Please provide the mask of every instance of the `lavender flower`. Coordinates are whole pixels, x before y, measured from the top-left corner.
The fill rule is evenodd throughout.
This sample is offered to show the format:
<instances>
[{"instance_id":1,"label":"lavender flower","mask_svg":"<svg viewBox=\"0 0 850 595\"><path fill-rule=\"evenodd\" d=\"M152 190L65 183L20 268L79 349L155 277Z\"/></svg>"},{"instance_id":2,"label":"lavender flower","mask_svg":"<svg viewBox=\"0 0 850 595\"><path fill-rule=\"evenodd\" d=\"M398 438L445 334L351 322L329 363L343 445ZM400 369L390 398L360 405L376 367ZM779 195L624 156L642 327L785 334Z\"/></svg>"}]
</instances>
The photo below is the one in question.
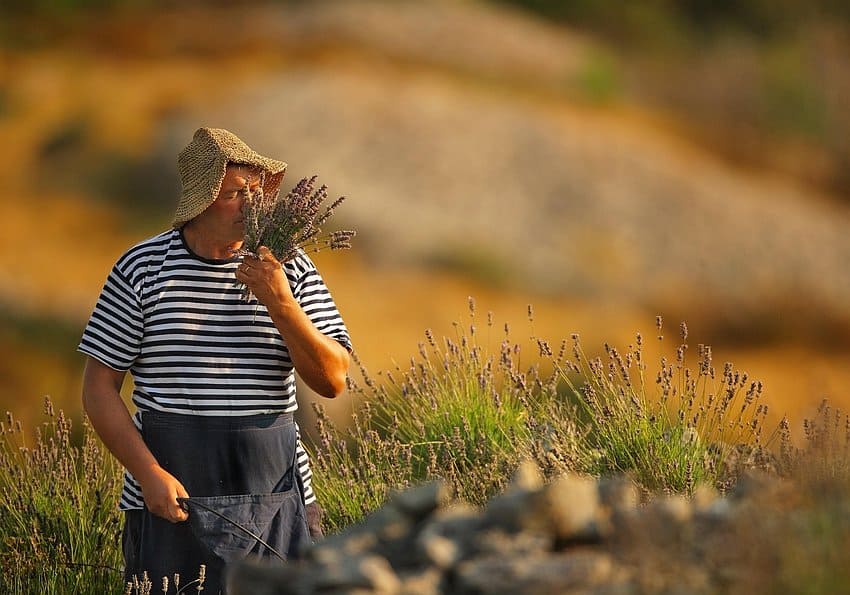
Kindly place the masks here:
<instances>
[{"instance_id":1,"label":"lavender flower","mask_svg":"<svg viewBox=\"0 0 850 595\"><path fill-rule=\"evenodd\" d=\"M341 230L322 235L322 227L346 197L339 197L323 210L322 205L328 196L326 185L316 186L317 176L301 179L285 197L279 198L279 192L267 197L262 191L264 177L262 173L260 186L252 192L247 184L243 191L246 196L243 208L245 227L243 247L234 252L234 256L256 255L260 246L266 246L281 263L294 259L300 249L310 254L326 248L335 250L351 248L351 240L357 232L351 230ZM250 294L246 290L244 294L247 300Z\"/></svg>"}]
</instances>

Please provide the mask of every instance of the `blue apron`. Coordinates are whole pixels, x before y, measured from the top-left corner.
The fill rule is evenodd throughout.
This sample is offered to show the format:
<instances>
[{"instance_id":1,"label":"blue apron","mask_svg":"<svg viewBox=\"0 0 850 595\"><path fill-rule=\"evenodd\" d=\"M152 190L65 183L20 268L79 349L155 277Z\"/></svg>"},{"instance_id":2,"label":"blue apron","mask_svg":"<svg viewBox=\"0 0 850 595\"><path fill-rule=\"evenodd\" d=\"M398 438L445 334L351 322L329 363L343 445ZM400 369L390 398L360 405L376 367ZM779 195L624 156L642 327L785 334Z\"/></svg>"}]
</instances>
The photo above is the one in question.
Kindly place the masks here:
<instances>
[{"instance_id":1,"label":"blue apron","mask_svg":"<svg viewBox=\"0 0 850 595\"><path fill-rule=\"evenodd\" d=\"M165 575L173 585L173 574L180 573L182 586L197 577L200 564L206 565L205 592L212 595L223 591L223 572L226 564L252 556L274 560L295 558L302 546L310 541L303 501L301 480L296 463L296 429L292 414L210 417L144 411L142 415L142 436L158 463L182 483L191 497L183 504L189 514L188 522L172 523L150 513L147 509L127 512L124 531L125 579L146 572L157 589Z\"/></svg>"}]
</instances>

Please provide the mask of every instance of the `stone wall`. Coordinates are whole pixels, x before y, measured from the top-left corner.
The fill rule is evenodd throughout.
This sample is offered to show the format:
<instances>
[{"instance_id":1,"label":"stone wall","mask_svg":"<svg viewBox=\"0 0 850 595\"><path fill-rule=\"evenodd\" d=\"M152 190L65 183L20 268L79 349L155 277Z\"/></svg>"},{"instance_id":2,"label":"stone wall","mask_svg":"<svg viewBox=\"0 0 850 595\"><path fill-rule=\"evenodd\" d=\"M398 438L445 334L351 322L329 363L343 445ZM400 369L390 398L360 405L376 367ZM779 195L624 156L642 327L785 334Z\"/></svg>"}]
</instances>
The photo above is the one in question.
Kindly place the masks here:
<instances>
[{"instance_id":1,"label":"stone wall","mask_svg":"<svg viewBox=\"0 0 850 595\"><path fill-rule=\"evenodd\" d=\"M594 479L568 475L544 485L535 467L528 465L519 469L511 487L480 510L452 500L446 485L432 482L391 496L384 507L368 516L362 523L311 547L300 562L274 567L244 563L231 569L228 578L232 595L306 594L311 593L451 594L580 593L613 595L640 593L763 593L777 569L777 556L760 541L766 537L765 502L782 502L783 483L754 474L743 478L733 495L724 498L708 489L700 489L693 497L663 496L641 503L637 488L625 478Z\"/></svg>"}]
</instances>

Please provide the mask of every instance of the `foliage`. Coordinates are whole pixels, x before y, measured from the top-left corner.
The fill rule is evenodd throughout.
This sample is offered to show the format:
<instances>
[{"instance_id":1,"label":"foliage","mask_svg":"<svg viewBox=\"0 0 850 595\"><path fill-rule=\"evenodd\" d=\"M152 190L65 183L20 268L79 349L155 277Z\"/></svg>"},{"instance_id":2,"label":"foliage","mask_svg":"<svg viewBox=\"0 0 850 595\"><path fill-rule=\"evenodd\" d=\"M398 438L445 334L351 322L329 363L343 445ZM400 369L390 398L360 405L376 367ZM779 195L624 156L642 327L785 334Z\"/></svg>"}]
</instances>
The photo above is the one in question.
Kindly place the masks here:
<instances>
[{"instance_id":1,"label":"foliage","mask_svg":"<svg viewBox=\"0 0 850 595\"><path fill-rule=\"evenodd\" d=\"M731 363L726 363L720 376L713 366L711 346L699 344L699 361L696 373L686 365L687 326L682 322L680 343L673 362L662 356L658 373L648 377L642 336L637 334L635 343L623 354L615 347L605 344L606 359L586 356L576 333L572 337L572 358L566 357L567 350L563 346L558 358L552 359L564 382L576 397L588 429L584 446L594 457L586 471L595 475L622 472L633 474L637 482L650 491L692 493L698 484L707 483L725 490L734 479L724 465L735 450L745 444L748 454L757 456L763 449L763 428L768 406L761 401L764 386L758 381L750 381L746 373L735 371ZM657 317L658 341L662 340L662 319ZM551 355L551 349L541 340L541 353ZM778 436L778 429L770 437Z\"/></svg>"},{"instance_id":2,"label":"foliage","mask_svg":"<svg viewBox=\"0 0 850 595\"><path fill-rule=\"evenodd\" d=\"M779 433L778 429L763 437L768 405L761 403L763 386L727 364L720 376L712 366L710 346L699 345L700 364L696 373L685 365L686 327L674 363L662 356L658 373L648 379L641 336L623 357L617 349L606 345L607 361L585 355L577 335L573 336L571 357L565 340L556 355L543 339L536 339L540 360L523 369L520 344L511 341L508 327L496 350L489 347L494 325L489 315L483 344L475 325L474 303L470 300L470 324L467 331L456 325L456 336L438 341L429 333L407 368L384 373L384 383L376 383L361 366L364 385L352 381L350 390L363 403L348 430L335 427L319 407L319 443L316 448L316 488L332 529L344 528L381 504L388 490L435 478L448 479L461 499L480 505L500 490L521 458L533 458L549 477L567 471L597 475L629 473L646 491L691 494L700 483L728 490L743 467L770 467L774 459L765 448Z\"/></svg>"},{"instance_id":3,"label":"foliage","mask_svg":"<svg viewBox=\"0 0 850 595\"><path fill-rule=\"evenodd\" d=\"M793 0L725 0L721 1L683 0L642 1L627 3L613 1L581 0L566 2L555 0L499 0L506 3L517 5L552 19L580 25L634 39L647 39L662 26L673 26L701 36L710 35L722 29L732 29L759 37L768 37L786 33L817 19L850 20L850 10L845 3L835 0L814 0L804 3Z\"/></svg>"},{"instance_id":4,"label":"foliage","mask_svg":"<svg viewBox=\"0 0 850 595\"><path fill-rule=\"evenodd\" d=\"M378 384L360 364L362 384L351 379L349 390L363 404L346 430L336 427L318 406L320 439L315 451L315 488L331 529L339 529L358 520L382 503L388 490L400 488L431 478L447 478L460 498L481 505L503 487L521 457L531 455L529 448L545 407L536 398L543 393L535 367L525 372L520 369L521 347L510 340L508 327L497 349L490 350L488 343L478 344L479 334L475 324L474 302L470 299L470 324L466 330L456 324L456 336L438 342L430 331L426 331L427 343L420 343L418 357L412 357L407 368L384 372L385 382ZM494 331L493 316L488 316L485 333L489 338Z\"/></svg>"},{"instance_id":5,"label":"foliage","mask_svg":"<svg viewBox=\"0 0 850 595\"><path fill-rule=\"evenodd\" d=\"M600 50L595 50L588 55L582 67L576 76L574 83L584 99L591 103L600 104L608 103L621 98L623 94L621 68L615 56L608 52Z\"/></svg>"},{"instance_id":6,"label":"foliage","mask_svg":"<svg viewBox=\"0 0 850 595\"><path fill-rule=\"evenodd\" d=\"M34 442L28 446L24 430L10 413L0 428L0 565L0 593L92 593L121 592L120 517L116 507L121 485L118 465L111 456L105 455L88 423L83 421L82 446L72 446L72 425L62 411L55 413L50 400L45 400L46 421L37 428Z\"/></svg>"},{"instance_id":7,"label":"foliage","mask_svg":"<svg viewBox=\"0 0 850 595\"><path fill-rule=\"evenodd\" d=\"M409 365L382 372L378 383L359 361L359 379L350 381L350 391L361 403L347 427L336 426L319 406L317 444L311 446L317 496L326 513L326 529L339 532L382 505L388 492L431 478L448 479L461 499L480 505L502 490L521 460L533 459L549 478L566 471L597 475L626 472L648 493L691 493L702 483L725 489L752 467L790 478L794 494L779 501L793 511L781 524L774 517L754 515L752 523L734 532L744 548L747 536L773 545L767 555L781 562L782 572L771 576L773 592L837 593L850 582L847 543L850 494L850 417L824 403L814 419L804 421L805 445L794 447L787 418L775 432L765 432L766 405L761 403L763 387L726 363L721 374L713 368L711 348L700 345L695 371L686 366L687 328L681 325L681 341L672 360L661 355L658 373L649 374L642 336L624 352L606 345L603 356L587 356L577 336L561 342L556 353L542 338L530 337L538 352L529 361L522 344L512 340L509 327L497 328L490 313L483 328L478 328L472 299L468 326L457 325L454 337L437 340L430 331ZM75 442L70 421L46 399L46 417L29 445L20 423L10 415L0 428L0 593L104 593L121 591L120 515L115 506L120 492L120 467L101 447L85 419ZM157 592L160 582L141 580L125 593ZM778 436L777 452L767 450ZM662 322L656 321L660 346ZM791 525L796 539L786 536Z\"/></svg>"}]
</instances>

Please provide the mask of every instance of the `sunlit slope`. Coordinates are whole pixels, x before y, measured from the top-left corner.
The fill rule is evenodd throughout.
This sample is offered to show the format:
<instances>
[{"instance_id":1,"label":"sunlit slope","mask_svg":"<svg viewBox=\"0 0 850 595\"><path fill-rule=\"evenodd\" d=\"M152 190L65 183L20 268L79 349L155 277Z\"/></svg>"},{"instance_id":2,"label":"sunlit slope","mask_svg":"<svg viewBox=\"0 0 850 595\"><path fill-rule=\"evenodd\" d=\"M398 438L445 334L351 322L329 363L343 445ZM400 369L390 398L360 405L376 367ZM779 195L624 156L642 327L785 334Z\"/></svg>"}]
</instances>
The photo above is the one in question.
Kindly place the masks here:
<instances>
[{"instance_id":1,"label":"sunlit slope","mask_svg":"<svg viewBox=\"0 0 850 595\"><path fill-rule=\"evenodd\" d=\"M366 364L374 371L408 358L426 327L450 334L452 320L464 320L468 294L478 298L480 317L490 308L522 337L527 302L537 305L536 332L555 340L580 331L589 345L626 341L661 313L674 325L687 318L695 341L720 342L716 357L733 360L767 382L769 395L802 411L825 395L836 398L847 374L842 365L850 324L848 210L792 181L731 166L680 137L664 118L620 103L593 106L576 101L575 82L595 48L590 41L510 12L451 2L431 5L335 3L318 9L300 6L217 13L174 13L95 26L60 47L8 54L5 82L0 171L9 182L0 207L4 228L0 248L0 302L8 315L81 330L109 268L125 247L168 226L171 200L160 181L174 181L174 157L199 124L232 128L262 152L282 157L290 164L289 182L316 172L332 193L350 196L337 215L340 224L358 229L354 253L323 255L320 260ZM16 348L26 324L4 334L3 402L39 402L42 391L72 403L77 397L78 362L45 355L74 349L73 331L48 340L58 343L39 351L37 341ZM96 182L118 155L122 165L106 192ZM262 24L257 31L234 26L233 22ZM44 368L67 370L54 381ZM26 388L26 369L39 381Z\"/></svg>"}]
</instances>

